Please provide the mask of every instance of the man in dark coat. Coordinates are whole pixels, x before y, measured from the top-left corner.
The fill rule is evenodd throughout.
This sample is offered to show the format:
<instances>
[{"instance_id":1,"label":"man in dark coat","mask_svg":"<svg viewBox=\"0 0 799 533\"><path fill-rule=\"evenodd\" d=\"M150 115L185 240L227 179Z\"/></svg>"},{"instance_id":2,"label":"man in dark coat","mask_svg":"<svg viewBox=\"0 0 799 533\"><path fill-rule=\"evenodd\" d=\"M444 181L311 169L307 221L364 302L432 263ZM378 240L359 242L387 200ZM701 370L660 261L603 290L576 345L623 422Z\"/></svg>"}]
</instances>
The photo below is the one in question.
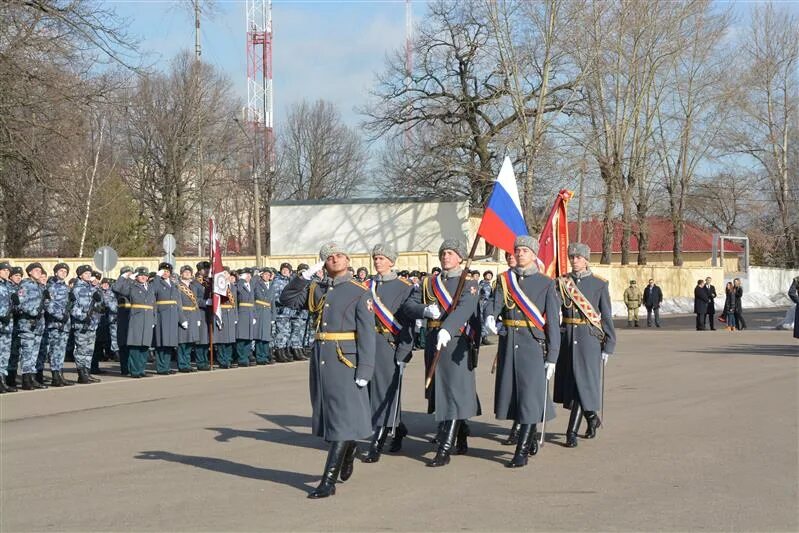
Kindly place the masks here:
<instances>
[{"instance_id":1,"label":"man in dark coat","mask_svg":"<svg viewBox=\"0 0 799 533\"><path fill-rule=\"evenodd\" d=\"M506 466L513 468L526 466L529 455L537 454L536 424L543 421L546 407L547 420L554 419L554 406L550 406L547 383L554 373L560 349L560 326L558 318L560 305L554 280L538 272L537 260L538 241L528 235L516 237L515 245L516 267L500 275L492 300L486 308L486 326L493 333L497 334L496 317L500 316L504 327L499 339L499 350L495 389L495 414L499 420L512 420L519 425L516 451L513 458Z\"/></svg>"},{"instance_id":2,"label":"man in dark coat","mask_svg":"<svg viewBox=\"0 0 799 533\"><path fill-rule=\"evenodd\" d=\"M248 268L242 269L238 280L232 290L235 290L237 305L236 348L236 352L238 356L238 363L239 367L245 367L249 366L249 358L251 351L251 344L257 329L257 322L255 306L255 294L254 289L251 284L252 274L252 269Z\"/></svg>"},{"instance_id":3,"label":"man in dark coat","mask_svg":"<svg viewBox=\"0 0 799 533\"><path fill-rule=\"evenodd\" d=\"M270 269L265 268L253 282L255 298L255 305L257 324L256 330L254 335L255 343L255 348L256 364L261 365L274 364L275 362L270 353L270 344L272 340L272 335L273 317L272 312L274 301L274 292L271 281L272 273Z\"/></svg>"},{"instance_id":4,"label":"man in dark coat","mask_svg":"<svg viewBox=\"0 0 799 533\"><path fill-rule=\"evenodd\" d=\"M139 378L146 377L146 365L148 353L153 341L153 333L155 325L155 290L152 284L148 282L149 274L145 267L139 267L133 272L124 272L112 286L112 290L121 298L127 301L128 314L125 343L128 354L128 370L132 378Z\"/></svg>"},{"instance_id":5,"label":"man in dark coat","mask_svg":"<svg viewBox=\"0 0 799 533\"><path fill-rule=\"evenodd\" d=\"M571 410L566 437L566 447L576 447L579 428L584 409L588 425L585 438L594 438L601 423L597 412L602 408L602 368L615 350L616 338L607 280L593 274L589 268L590 248L582 243L569 243L568 253L572 268L571 273L558 279L563 304L562 311L562 326L560 355L556 367L554 391L554 401Z\"/></svg>"},{"instance_id":6,"label":"man in dark coat","mask_svg":"<svg viewBox=\"0 0 799 533\"><path fill-rule=\"evenodd\" d=\"M793 334L794 338L799 338L799 275L793 280L788 292L789 297L796 305L795 310L794 325Z\"/></svg>"},{"instance_id":7,"label":"man in dark coat","mask_svg":"<svg viewBox=\"0 0 799 533\"><path fill-rule=\"evenodd\" d=\"M179 343L178 334L178 328L188 329L188 323L179 304L180 300L179 291L176 284L171 278L173 268L171 264L162 261L152 284L155 290L156 300L156 325L154 333L154 345L156 352L156 365L157 373L161 375L167 375L175 373L171 368L171 360Z\"/></svg>"},{"instance_id":8,"label":"man in dark coat","mask_svg":"<svg viewBox=\"0 0 799 533\"><path fill-rule=\"evenodd\" d=\"M644 289L643 298L643 302L647 310L647 327L652 327L652 317L654 313L654 322L656 327L660 328L659 315L659 311L663 298L662 289L656 285L654 279L649 279L647 287Z\"/></svg>"},{"instance_id":9,"label":"man in dark coat","mask_svg":"<svg viewBox=\"0 0 799 533\"><path fill-rule=\"evenodd\" d=\"M708 302L706 312L706 317L709 324L710 329L715 331L715 321L714 323L715 315L715 298L717 297L716 288L711 284L712 280L709 276L705 280L705 289L707 293L708 297ZM703 324L704 326L704 319Z\"/></svg>"},{"instance_id":10,"label":"man in dark coat","mask_svg":"<svg viewBox=\"0 0 799 533\"><path fill-rule=\"evenodd\" d=\"M209 353L210 349L209 318L211 314L212 302L212 291L211 282L208 278L208 273L210 269L210 262L206 261L197 262L197 271L195 277L191 282L190 286L196 298L199 309L198 318L198 328L197 341L194 347L197 371L210 371Z\"/></svg>"},{"instance_id":11,"label":"man in dark coat","mask_svg":"<svg viewBox=\"0 0 799 533\"><path fill-rule=\"evenodd\" d=\"M735 295L736 300L735 304L735 315L736 327L738 330L742 330L746 328L746 324L742 314L742 307L743 289L740 278L735 278L733 281L733 288Z\"/></svg>"},{"instance_id":12,"label":"man in dark coat","mask_svg":"<svg viewBox=\"0 0 799 533\"><path fill-rule=\"evenodd\" d=\"M120 371L121 375L126 376L130 374L128 366L128 358L127 339L130 310L130 303L126 297L120 295L113 290L113 282L111 291L117 298L117 344L119 348L119 353ZM120 270L120 275L130 274L134 270L129 266L123 266Z\"/></svg>"},{"instance_id":13,"label":"man in dark coat","mask_svg":"<svg viewBox=\"0 0 799 533\"><path fill-rule=\"evenodd\" d=\"M467 280L457 304L453 301L462 271L461 263L466 256L465 243L454 239L446 239L439 248L439 255L442 270L440 274L423 278L420 289L414 292L411 308L415 317L428 317L425 356L425 365L428 372L436 351L440 351L440 356L432 383L425 389L428 400L428 412L434 413L440 429L436 440L439 445L435 458L426 466L437 467L448 465L456 438L454 454L465 454L468 450L467 437L469 432L466 420L480 414L480 405L476 390L474 370L480 339L479 295L477 281Z\"/></svg>"},{"instance_id":14,"label":"man in dark coat","mask_svg":"<svg viewBox=\"0 0 799 533\"><path fill-rule=\"evenodd\" d=\"M312 314L318 313L319 325L309 369L313 433L331 443L322 479L318 487L309 494L309 498L324 498L335 494L335 485L338 478L345 482L352 475L357 440L372 434L371 411L367 385L373 376L375 363L375 326L371 294L366 286L352 279L349 269L349 258L346 252L335 243L327 243L320 251L321 261L290 281L281 293L280 304L295 309L307 308ZM320 281L311 281L315 273L325 267L330 278Z\"/></svg>"},{"instance_id":15,"label":"man in dark coat","mask_svg":"<svg viewBox=\"0 0 799 533\"><path fill-rule=\"evenodd\" d=\"M407 429L401 421L400 397L402 376L405 366L412 356L413 340L412 328L416 320L407 313L406 306L413 290L413 284L408 280L399 278L393 267L398 256L396 250L388 244L382 243L373 247L372 254L376 274L365 282L370 290L375 312L375 326L377 333L375 353L375 373L369 385L369 394L371 403L373 434L370 448L363 461L367 463L377 462L380 458L385 441L389 432L393 428L394 437L390 451L397 452L401 449L402 440L407 434Z\"/></svg>"},{"instance_id":16,"label":"man in dark coat","mask_svg":"<svg viewBox=\"0 0 799 533\"><path fill-rule=\"evenodd\" d=\"M694 292L694 312L696 315L696 328L699 332L705 330L704 323L705 316L707 313L709 298L708 293L704 285L705 284L704 280L698 280L698 282Z\"/></svg>"},{"instance_id":17,"label":"man in dark coat","mask_svg":"<svg viewBox=\"0 0 799 533\"><path fill-rule=\"evenodd\" d=\"M192 268L188 265L183 265L180 270L180 279L177 283L180 304L184 319L187 324L185 328L181 326L178 330L178 337L177 360L179 372L185 373L196 372L195 368L191 366L191 352L199 338L200 312L198 296L192 286L194 276Z\"/></svg>"}]
</instances>

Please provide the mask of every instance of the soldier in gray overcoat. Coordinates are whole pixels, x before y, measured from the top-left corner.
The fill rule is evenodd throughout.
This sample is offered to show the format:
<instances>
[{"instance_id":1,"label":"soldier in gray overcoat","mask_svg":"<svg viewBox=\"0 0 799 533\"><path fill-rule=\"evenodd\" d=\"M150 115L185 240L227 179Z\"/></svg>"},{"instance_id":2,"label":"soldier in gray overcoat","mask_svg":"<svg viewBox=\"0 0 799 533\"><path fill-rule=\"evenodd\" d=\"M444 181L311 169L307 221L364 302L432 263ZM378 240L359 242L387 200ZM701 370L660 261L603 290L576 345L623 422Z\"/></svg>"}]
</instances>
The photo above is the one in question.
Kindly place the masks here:
<instances>
[{"instance_id":1,"label":"soldier in gray overcoat","mask_svg":"<svg viewBox=\"0 0 799 533\"><path fill-rule=\"evenodd\" d=\"M335 243L327 243L320 251L321 261L290 281L280 295L280 304L295 309L307 308L312 314L318 313L318 325L315 344L309 367L313 433L331 444L322 479L318 487L309 494L309 498L323 498L335 494L335 484L338 477L344 482L352 475L356 450L356 439L364 438L372 434L371 411L367 385L374 375L376 334L371 293L366 286L352 279L348 270L350 261L347 253ZM313 276L324 267L330 279L312 282Z\"/></svg>"},{"instance_id":2,"label":"soldier in gray overcoat","mask_svg":"<svg viewBox=\"0 0 799 533\"><path fill-rule=\"evenodd\" d=\"M180 279L177 284L179 295L179 300L184 319L188 323L186 328L181 326L178 330L177 362L179 371L183 373L188 373L197 371L191 365L191 352L199 337L200 311L198 298L192 286L193 278L193 269L188 265L183 265L180 270Z\"/></svg>"},{"instance_id":3,"label":"soldier in gray overcoat","mask_svg":"<svg viewBox=\"0 0 799 533\"><path fill-rule=\"evenodd\" d=\"M432 384L426 390L428 401L428 412L435 413L435 418L440 424L437 455L427 466L437 467L448 464L456 437L455 455L468 452L467 437L469 433L466 419L480 415L480 405L476 390L474 369L481 336L478 289L477 281L467 280L456 307L452 312L448 313L462 273L461 263L466 255L465 243L454 239L446 239L440 247L439 254L442 270L440 274L423 278L420 284L420 290L414 292L409 309L415 318L427 317L427 337L425 345L425 366L428 371L436 350L441 352Z\"/></svg>"},{"instance_id":4,"label":"soldier in gray overcoat","mask_svg":"<svg viewBox=\"0 0 799 533\"><path fill-rule=\"evenodd\" d=\"M377 333L375 355L375 372L369 386L372 415L372 424L374 431L369 451L362 460L367 463L378 462L390 428L395 428L391 451L396 452L400 451L403 438L407 435L407 429L401 420L400 396L402 372L412 356L413 341L412 330L415 320L409 313L410 297L414 287L410 281L399 277L393 268L398 255L395 249L387 244L378 244L371 250L376 274L366 281L372 296L375 313L375 325Z\"/></svg>"},{"instance_id":5,"label":"soldier in gray overcoat","mask_svg":"<svg viewBox=\"0 0 799 533\"><path fill-rule=\"evenodd\" d=\"M195 347L196 368L200 371L210 371L210 365L209 354L210 350L209 317L211 313L212 305L212 296L211 283L207 276L210 269L210 262L206 261L197 262L197 271L195 276L190 285L197 299L199 310L198 318L199 322L198 327L198 335Z\"/></svg>"},{"instance_id":6,"label":"soldier in gray overcoat","mask_svg":"<svg viewBox=\"0 0 799 533\"><path fill-rule=\"evenodd\" d=\"M112 284L112 291L117 297L117 342L119 349L120 372L122 376L130 375L128 364L128 353L127 340L130 311L130 303L128 299L113 291L113 282ZM134 272L130 266L123 266L120 270L120 276Z\"/></svg>"},{"instance_id":7,"label":"soldier in gray overcoat","mask_svg":"<svg viewBox=\"0 0 799 533\"><path fill-rule=\"evenodd\" d=\"M561 348L555 374L554 401L571 410L567 433L566 447L577 447L577 435L584 409L588 425L585 438L594 438L601 421L597 413L601 409L602 397L601 378L602 368L615 348L616 336L612 318L608 281L594 274L589 270L590 247L581 243L570 243L567 250L573 271L558 280L562 301L562 325Z\"/></svg>"},{"instance_id":8,"label":"soldier in gray overcoat","mask_svg":"<svg viewBox=\"0 0 799 533\"><path fill-rule=\"evenodd\" d=\"M221 322L217 321L213 316L211 319L215 323L213 331L214 339L213 338L216 359L220 368L227 369L231 367L232 361L233 348L236 341L237 310L236 299L231 282L230 270L226 267L223 267L228 281L227 296L221 298L220 305Z\"/></svg>"},{"instance_id":9,"label":"soldier in gray overcoat","mask_svg":"<svg viewBox=\"0 0 799 533\"><path fill-rule=\"evenodd\" d=\"M515 250L517 266L500 275L492 298L487 306L486 327L493 333L497 333L496 317L501 316L504 331L500 334L495 389L495 414L499 420L512 420L519 425L516 452L508 467L521 467L527 464L529 455L537 454L536 424L543 420L546 406L547 421L554 418L554 407L549 399L547 383L554 372L560 348L559 300L554 280L540 273L537 264L538 241L527 235L516 237Z\"/></svg>"},{"instance_id":10,"label":"soldier in gray overcoat","mask_svg":"<svg viewBox=\"0 0 799 533\"><path fill-rule=\"evenodd\" d=\"M249 366L249 358L251 350L251 343L255 336L257 328L257 320L255 306L255 293L254 288L251 283L252 275L252 269L248 268L242 269L238 280L235 285L236 301L237 299L238 322L236 326L236 352L238 356L238 364L241 368Z\"/></svg>"},{"instance_id":11,"label":"soldier in gray overcoat","mask_svg":"<svg viewBox=\"0 0 799 533\"><path fill-rule=\"evenodd\" d=\"M156 353L156 369L158 374L163 375L173 374L174 372L171 368L171 360L179 343L178 334L178 328L188 329L188 324L180 304L180 294L176 284L171 278L173 266L166 262L161 262L153 282L156 298L156 326L154 332L154 345Z\"/></svg>"},{"instance_id":12,"label":"soldier in gray overcoat","mask_svg":"<svg viewBox=\"0 0 799 533\"><path fill-rule=\"evenodd\" d=\"M255 298L255 305L257 324L256 330L254 335L255 345L256 364L261 365L274 364L275 362L270 353L270 344L272 340L272 329L273 323L272 312L274 301L274 291L271 284L272 273L270 269L265 269L260 272L258 277L253 282Z\"/></svg>"},{"instance_id":13,"label":"soldier in gray overcoat","mask_svg":"<svg viewBox=\"0 0 799 533\"><path fill-rule=\"evenodd\" d=\"M128 368L131 378L137 378L146 377L146 365L148 353L153 341L153 333L155 325L155 290L152 284L148 282L148 270L144 267L139 267L133 272L124 272L112 286L112 290L120 297L127 301L128 316L125 341L128 354Z\"/></svg>"}]
</instances>

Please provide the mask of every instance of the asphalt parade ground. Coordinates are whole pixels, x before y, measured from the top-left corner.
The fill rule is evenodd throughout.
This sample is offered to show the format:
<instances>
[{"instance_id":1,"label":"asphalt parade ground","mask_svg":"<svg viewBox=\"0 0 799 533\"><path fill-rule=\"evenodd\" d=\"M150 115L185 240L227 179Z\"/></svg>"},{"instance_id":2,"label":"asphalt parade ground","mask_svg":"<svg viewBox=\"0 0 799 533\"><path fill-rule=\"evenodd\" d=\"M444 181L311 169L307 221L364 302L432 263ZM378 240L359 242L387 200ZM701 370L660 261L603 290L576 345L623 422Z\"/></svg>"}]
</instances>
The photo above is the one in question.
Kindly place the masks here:
<instances>
[{"instance_id":1,"label":"asphalt parade ground","mask_svg":"<svg viewBox=\"0 0 799 533\"><path fill-rule=\"evenodd\" d=\"M307 500L306 493L318 483L326 455L326 444L310 434L307 362L142 379L106 378L99 384L0 395L0 531L384 531L519 531L538 530L649 531L795 531L799 529L798 495L799 345L790 332L764 329L786 313L782 310L747 312L748 331L694 331L692 317L663 318L663 328L619 329L618 349L607 368L605 419L597 438L570 449L563 447L568 413L559 408L557 420L547 425L548 441L525 469L505 469L513 450L500 444L511 424L492 417L494 377L489 374L496 346L484 346L476 376L484 414L470 422L469 455L453 456L449 467L425 468L435 449L428 441L436 428L423 400L423 371L419 352L407 369L404 390L405 420L411 432L400 455L385 453L377 464L356 463L353 477L326 500Z\"/></svg>"}]
</instances>

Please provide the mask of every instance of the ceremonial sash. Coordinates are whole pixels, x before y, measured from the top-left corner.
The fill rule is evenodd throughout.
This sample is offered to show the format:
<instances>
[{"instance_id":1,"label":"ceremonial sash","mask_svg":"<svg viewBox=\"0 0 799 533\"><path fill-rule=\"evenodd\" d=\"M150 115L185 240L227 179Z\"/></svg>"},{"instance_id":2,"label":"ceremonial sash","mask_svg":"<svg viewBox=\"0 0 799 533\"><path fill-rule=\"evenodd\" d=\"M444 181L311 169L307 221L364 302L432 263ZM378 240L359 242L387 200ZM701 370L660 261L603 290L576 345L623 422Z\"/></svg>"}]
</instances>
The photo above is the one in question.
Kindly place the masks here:
<instances>
[{"instance_id":1,"label":"ceremonial sash","mask_svg":"<svg viewBox=\"0 0 799 533\"><path fill-rule=\"evenodd\" d=\"M445 313L449 311L453 303L453 298L447 290L443 280L442 280L440 275L437 274L432 276L431 283L432 290L439 304Z\"/></svg>"},{"instance_id":2,"label":"ceremonial sash","mask_svg":"<svg viewBox=\"0 0 799 533\"><path fill-rule=\"evenodd\" d=\"M569 276L565 276L558 279L561 287L572 301L586 318L590 324L604 334L602 327L600 315L596 311L574 282Z\"/></svg>"},{"instance_id":3,"label":"ceremonial sash","mask_svg":"<svg viewBox=\"0 0 799 533\"><path fill-rule=\"evenodd\" d=\"M382 325L394 335L399 335L401 331L402 327L397 321L390 309L384 304L377 294L376 289L377 284L371 279L366 281L366 283L372 293L375 315Z\"/></svg>"},{"instance_id":4,"label":"ceremonial sash","mask_svg":"<svg viewBox=\"0 0 799 533\"><path fill-rule=\"evenodd\" d=\"M194 307L197 307L197 301L196 297L190 289L185 284L181 282L178 286L180 292L188 298L189 298L192 303Z\"/></svg>"},{"instance_id":5,"label":"ceremonial sash","mask_svg":"<svg viewBox=\"0 0 799 533\"><path fill-rule=\"evenodd\" d=\"M538 329L543 330L546 322L546 315L540 311L537 307L522 290L519 284L517 276L513 275L512 270L507 270L500 275L503 289L512 299L519 309L532 324Z\"/></svg>"}]
</instances>

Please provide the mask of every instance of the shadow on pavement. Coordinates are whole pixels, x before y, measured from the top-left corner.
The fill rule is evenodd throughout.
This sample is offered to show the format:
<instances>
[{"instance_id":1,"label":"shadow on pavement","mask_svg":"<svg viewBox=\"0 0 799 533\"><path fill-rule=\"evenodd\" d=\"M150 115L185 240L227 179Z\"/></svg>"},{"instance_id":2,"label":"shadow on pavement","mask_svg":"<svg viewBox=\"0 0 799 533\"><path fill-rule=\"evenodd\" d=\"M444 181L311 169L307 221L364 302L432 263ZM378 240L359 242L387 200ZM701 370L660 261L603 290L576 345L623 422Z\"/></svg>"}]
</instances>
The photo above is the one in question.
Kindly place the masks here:
<instances>
[{"instance_id":1,"label":"shadow on pavement","mask_svg":"<svg viewBox=\"0 0 799 533\"><path fill-rule=\"evenodd\" d=\"M223 459L209 457L184 455L163 451L142 451L135 459L158 460L183 464L194 467L221 473L285 485L305 492L310 488L306 485L313 482L318 482L320 476L315 476L294 472L265 468L255 467Z\"/></svg>"},{"instance_id":2,"label":"shadow on pavement","mask_svg":"<svg viewBox=\"0 0 799 533\"><path fill-rule=\"evenodd\" d=\"M771 356L794 357L799 357L799 345L766 345L740 344L735 345L712 348L688 350L683 351L683 353L704 353L722 355L760 355Z\"/></svg>"},{"instance_id":3,"label":"shadow on pavement","mask_svg":"<svg viewBox=\"0 0 799 533\"><path fill-rule=\"evenodd\" d=\"M326 443L311 433L311 419L305 416L259 413L254 413L270 423L275 424L278 428L265 428L254 430L243 430L227 427L212 427L204 428L219 433L213 438L220 442L227 442L236 438L245 438L314 449L327 449Z\"/></svg>"}]
</instances>

